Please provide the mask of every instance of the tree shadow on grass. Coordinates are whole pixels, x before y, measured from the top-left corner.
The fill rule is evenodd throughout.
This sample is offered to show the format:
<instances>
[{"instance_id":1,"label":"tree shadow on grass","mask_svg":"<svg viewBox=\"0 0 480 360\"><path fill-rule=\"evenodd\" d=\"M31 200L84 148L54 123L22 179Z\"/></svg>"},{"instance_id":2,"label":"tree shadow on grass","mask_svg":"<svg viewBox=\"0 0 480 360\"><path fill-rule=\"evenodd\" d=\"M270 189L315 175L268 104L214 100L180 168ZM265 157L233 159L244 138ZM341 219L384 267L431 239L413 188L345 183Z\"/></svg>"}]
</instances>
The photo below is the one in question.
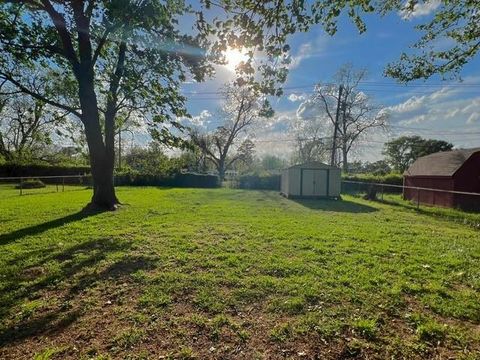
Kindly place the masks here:
<instances>
[{"instance_id":1,"label":"tree shadow on grass","mask_svg":"<svg viewBox=\"0 0 480 360\"><path fill-rule=\"evenodd\" d=\"M352 213L369 213L379 211L376 208L366 205L340 199L336 200L334 199L302 199L298 198L296 199L290 199L293 201L305 207L315 210L335 212Z\"/></svg>"},{"instance_id":2,"label":"tree shadow on grass","mask_svg":"<svg viewBox=\"0 0 480 360\"><path fill-rule=\"evenodd\" d=\"M156 258L139 255L135 254L130 241L108 238L101 238L83 242L58 252L30 253L24 254L24 257L32 256L26 262L28 266L19 268L4 284L0 292L0 322L5 325L0 327L0 346L4 346L21 340L40 335L53 335L61 332L81 318L85 313L84 301L88 302L89 290L99 286L110 289L114 292L118 285L129 281L132 274L139 270L146 270L154 268L157 264ZM20 305L39 300L43 305L31 312L23 314Z\"/></svg>"},{"instance_id":3,"label":"tree shadow on grass","mask_svg":"<svg viewBox=\"0 0 480 360\"><path fill-rule=\"evenodd\" d=\"M42 233L51 229L59 227L69 223L78 221L91 216L97 215L105 211L100 210L95 210L86 208L76 213L68 215L63 217L39 224L20 229L9 233L0 235L0 245L4 245L18 240L23 238L27 236L31 236L38 235Z\"/></svg>"}]
</instances>

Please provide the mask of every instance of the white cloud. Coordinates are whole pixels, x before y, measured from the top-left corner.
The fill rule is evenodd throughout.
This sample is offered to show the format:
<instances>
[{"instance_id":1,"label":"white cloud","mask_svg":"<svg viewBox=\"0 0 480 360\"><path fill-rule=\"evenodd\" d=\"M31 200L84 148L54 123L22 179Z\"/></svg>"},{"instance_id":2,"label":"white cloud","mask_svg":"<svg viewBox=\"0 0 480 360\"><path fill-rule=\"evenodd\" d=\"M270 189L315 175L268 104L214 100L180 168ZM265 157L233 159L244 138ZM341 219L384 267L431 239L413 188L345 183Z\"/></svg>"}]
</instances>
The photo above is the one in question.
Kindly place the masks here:
<instances>
[{"instance_id":1,"label":"white cloud","mask_svg":"<svg viewBox=\"0 0 480 360\"><path fill-rule=\"evenodd\" d=\"M292 102L303 101L306 99L306 94L297 94L293 93L288 96L288 100Z\"/></svg>"},{"instance_id":2,"label":"white cloud","mask_svg":"<svg viewBox=\"0 0 480 360\"><path fill-rule=\"evenodd\" d=\"M413 96L408 99L402 103L392 106L385 108L391 113L395 113L399 114L411 112L421 109L425 106L432 103L437 103L439 100L450 97L462 89L453 89L446 87L444 87L439 90L435 91L430 94L419 96Z\"/></svg>"},{"instance_id":3,"label":"white cloud","mask_svg":"<svg viewBox=\"0 0 480 360\"><path fill-rule=\"evenodd\" d=\"M446 130L453 133L452 128L459 127L466 125L476 125L480 123L480 97L469 97L469 87L462 88L461 86L453 87L446 86L429 94L418 96L412 96L405 101L401 103L384 108L390 113L392 124L399 124L403 126L422 123L423 127L432 129L431 134L419 134L427 136L435 137L435 130ZM449 141L460 140L462 137L452 137ZM477 131L480 129L473 129Z\"/></svg>"},{"instance_id":4,"label":"white cloud","mask_svg":"<svg viewBox=\"0 0 480 360\"><path fill-rule=\"evenodd\" d=\"M480 112L473 112L468 118L466 123L468 124L472 124L477 123L480 119Z\"/></svg>"},{"instance_id":5,"label":"white cloud","mask_svg":"<svg viewBox=\"0 0 480 360\"><path fill-rule=\"evenodd\" d=\"M441 4L441 0L426 0L418 2L414 5L413 10L406 9L410 1L405 4L405 8L399 13L402 19L408 20L419 17L426 16L430 14L436 10Z\"/></svg>"},{"instance_id":6,"label":"white cloud","mask_svg":"<svg viewBox=\"0 0 480 360\"><path fill-rule=\"evenodd\" d=\"M296 55L292 56L291 61L289 68L292 69L297 68L303 60L311 57L312 56L313 48L312 43L308 42L310 43L305 43L301 45L299 50L296 54Z\"/></svg>"},{"instance_id":7,"label":"white cloud","mask_svg":"<svg viewBox=\"0 0 480 360\"><path fill-rule=\"evenodd\" d=\"M185 125L192 125L198 127L206 127L209 122L210 124L212 115L207 109L201 111L198 115L190 117L190 118L185 117L178 119L179 121Z\"/></svg>"},{"instance_id":8,"label":"white cloud","mask_svg":"<svg viewBox=\"0 0 480 360\"><path fill-rule=\"evenodd\" d=\"M303 43L295 54L291 56L291 61L289 65L290 70L297 68L301 63L303 61L311 58L324 56L327 54L326 49L329 39L328 37L324 36L318 36L314 41Z\"/></svg>"},{"instance_id":9,"label":"white cloud","mask_svg":"<svg viewBox=\"0 0 480 360\"><path fill-rule=\"evenodd\" d=\"M418 109L422 107L426 99L426 96L423 96L419 97L413 96L404 102L397 105L388 107L387 110L391 113L407 113Z\"/></svg>"}]
</instances>

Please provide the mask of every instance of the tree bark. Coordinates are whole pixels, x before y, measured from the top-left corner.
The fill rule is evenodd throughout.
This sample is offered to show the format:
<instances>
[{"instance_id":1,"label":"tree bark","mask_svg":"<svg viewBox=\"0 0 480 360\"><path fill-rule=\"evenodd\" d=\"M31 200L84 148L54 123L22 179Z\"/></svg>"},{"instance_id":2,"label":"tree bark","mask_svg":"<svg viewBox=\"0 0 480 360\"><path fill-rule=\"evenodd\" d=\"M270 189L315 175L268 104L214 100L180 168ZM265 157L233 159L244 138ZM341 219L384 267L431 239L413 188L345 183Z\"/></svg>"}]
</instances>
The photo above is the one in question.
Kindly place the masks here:
<instances>
[{"instance_id":1,"label":"tree bark","mask_svg":"<svg viewBox=\"0 0 480 360\"><path fill-rule=\"evenodd\" d=\"M80 100L82 112L82 121L84 125L91 166L93 182L93 194L90 206L103 208L104 209L114 210L119 203L115 193L113 178L114 164L114 151L108 151L103 140L99 117L99 110L95 92L94 90L93 81L84 80L79 84Z\"/></svg>"},{"instance_id":2,"label":"tree bark","mask_svg":"<svg viewBox=\"0 0 480 360\"><path fill-rule=\"evenodd\" d=\"M221 160L218 165L217 172L218 170L218 176L220 181L224 181L225 175L225 164L224 160Z\"/></svg>"},{"instance_id":3,"label":"tree bark","mask_svg":"<svg viewBox=\"0 0 480 360\"><path fill-rule=\"evenodd\" d=\"M348 152L346 144L343 144L342 149L342 169L344 173L348 173Z\"/></svg>"}]
</instances>

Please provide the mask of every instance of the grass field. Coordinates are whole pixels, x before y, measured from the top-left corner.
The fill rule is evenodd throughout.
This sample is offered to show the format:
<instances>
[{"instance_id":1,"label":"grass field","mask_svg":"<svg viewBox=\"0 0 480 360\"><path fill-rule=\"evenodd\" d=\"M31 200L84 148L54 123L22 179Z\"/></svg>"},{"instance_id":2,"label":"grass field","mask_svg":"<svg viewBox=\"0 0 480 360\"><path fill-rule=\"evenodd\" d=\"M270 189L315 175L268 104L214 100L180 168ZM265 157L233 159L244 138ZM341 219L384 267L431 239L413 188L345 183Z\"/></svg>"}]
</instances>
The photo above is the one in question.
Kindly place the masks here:
<instances>
[{"instance_id":1,"label":"grass field","mask_svg":"<svg viewBox=\"0 0 480 360\"><path fill-rule=\"evenodd\" d=\"M125 205L117 212L89 213L80 211L91 195L89 190L12 197L12 190L0 190L0 359L226 359L341 359L354 358L377 359L480 359L480 232L475 227L441 217L434 211L417 212L410 207L365 201L348 195L341 201L290 201L273 192L212 189L119 188L118 195Z\"/></svg>"}]
</instances>

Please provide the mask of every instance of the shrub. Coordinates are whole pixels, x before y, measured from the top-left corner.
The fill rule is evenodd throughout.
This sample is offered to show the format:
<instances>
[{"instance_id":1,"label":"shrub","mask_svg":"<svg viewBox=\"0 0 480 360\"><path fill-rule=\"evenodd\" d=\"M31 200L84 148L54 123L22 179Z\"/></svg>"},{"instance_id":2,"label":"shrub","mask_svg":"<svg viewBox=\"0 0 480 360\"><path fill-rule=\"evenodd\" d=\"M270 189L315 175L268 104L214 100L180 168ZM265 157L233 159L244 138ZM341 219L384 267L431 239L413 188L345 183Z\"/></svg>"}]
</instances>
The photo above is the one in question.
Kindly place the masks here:
<instances>
[{"instance_id":1,"label":"shrub","mask_svg":"<svg viewBox=\"0 0 480 360\"><path fill-rule=\"evenodd\" d=\"M357 182L368 183L365 185L352 183L342 182L342 192L355 191L367 191L371 187L367 184L374 183L378 183L390 185L403 186L403 175L396 173L392 173L384 175L362 174L357 174L353 175L345 174L342 175L342 181L353 181ZM395 193L401 193L403 188L392 187L384 187L384 192Z\"/></svg>"},{"instance_id":2,"label":"shrub","mask_svg":"<svg viewBox=\"0 0 480 360\"><path fill-rule=\"evenodd\" d=\"M273 190L280 190L281 175L277 174L252 174L250 175L244 175L239 177L237 187L243 189Z\"/></svg>"},{"instance_id":3,"label":"shrub","mask_svg":"<svg viewBox=\"0 0 480 360\"><path fill-rule=\"evenodd\" d=\"M398 173L390 173L385 175L361 174L350 175L348 174L343 174L342 177L343 180L358 181L373 183L380 183L394 185L403 185L403 175Z\"/></svg>"},{"instance_id":4,"label":"shrub","mask_svg":"<svg viewBox=\"0 0 480 360\"><path fill-rule=\"evenodd\" d=\"M182 187L205 188L215 188L219 186L218 176L192 173L179 173L171 175L162 175L140 174L134 171L117 173L115 176L115 184L121 186L161 186Z\"/></svg>"},{"instance_id":5,"label":"shrub","mask_svg":"<svg viewBox=\"0 0 480 360\"><path fill-rule=\"evenodd\" d=\"M58 176L79 175L90 174L90 167L86 166L81 167L71 166L55 166L35 164L27 164L7 163L1 164L0 162L0 177L29 177Z\"/></svg>"},{"instance_id":6,"label":"shrub","mask_svg":"<svg viewBox=\"0 0 480 360\"><path fill-rule=\"evenodd\" d=\"M19 184L15 187L18 189L22 188L23 189L32 189L43 188L46 186L41 180L37 179L26 179L28 180L24 180L21 184Z\"/></svg>"}]
</instances>

